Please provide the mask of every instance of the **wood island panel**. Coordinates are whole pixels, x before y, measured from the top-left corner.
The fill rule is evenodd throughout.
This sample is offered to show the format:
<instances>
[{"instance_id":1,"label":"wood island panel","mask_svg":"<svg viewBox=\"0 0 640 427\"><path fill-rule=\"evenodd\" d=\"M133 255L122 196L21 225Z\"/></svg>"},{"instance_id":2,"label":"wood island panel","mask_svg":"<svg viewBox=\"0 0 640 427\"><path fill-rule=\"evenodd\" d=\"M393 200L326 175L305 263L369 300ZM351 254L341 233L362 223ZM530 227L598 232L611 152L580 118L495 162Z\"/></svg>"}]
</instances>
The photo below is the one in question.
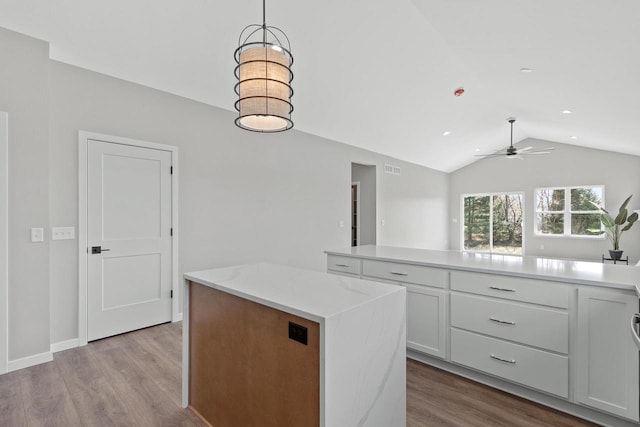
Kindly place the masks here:
<instances>
[{"instance_id":1,"label":"wood island panel","mask_svg":"<svg viewBox=\"0 0 640 427\"><path fill-rule=\"evenodd\" d=\"M319 426L320 418L320 373L319 324L194 282L190 282L189 303L189 386L190 406L213 427L232 426L296 427ZM308 346L289 339L289 321L308 328Z\"/></svg>"}]
</instances>

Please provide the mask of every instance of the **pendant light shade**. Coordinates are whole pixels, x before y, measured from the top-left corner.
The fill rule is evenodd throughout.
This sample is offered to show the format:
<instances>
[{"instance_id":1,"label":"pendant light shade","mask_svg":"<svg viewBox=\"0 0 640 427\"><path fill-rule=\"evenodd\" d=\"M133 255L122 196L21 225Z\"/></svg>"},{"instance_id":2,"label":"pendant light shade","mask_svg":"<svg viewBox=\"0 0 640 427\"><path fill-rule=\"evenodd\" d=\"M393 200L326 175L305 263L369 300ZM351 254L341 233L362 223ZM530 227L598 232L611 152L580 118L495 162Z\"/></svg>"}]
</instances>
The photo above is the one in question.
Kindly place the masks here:
<instances>
[{"instance_id":1,"label":"pendant light shade","mask_svg":"<svg viewBox=\"0 0 640 427\"><path fill-rule=\"evenodd\" d=\"M293 128L291 117L293 106L290 101L293 94L291 83L293 76L291 69L293 61L287 36L279 28L267 26L265 20L265 4L263 0L263 25L253 24L246 27L240 34L239 45L234 54L237 65L235 71L237 82L235 86L235 91L238 96L235 107L239 114L235 121L236 125L243 129L259 132L279 132Z\"/></svg>"}]
</instances>

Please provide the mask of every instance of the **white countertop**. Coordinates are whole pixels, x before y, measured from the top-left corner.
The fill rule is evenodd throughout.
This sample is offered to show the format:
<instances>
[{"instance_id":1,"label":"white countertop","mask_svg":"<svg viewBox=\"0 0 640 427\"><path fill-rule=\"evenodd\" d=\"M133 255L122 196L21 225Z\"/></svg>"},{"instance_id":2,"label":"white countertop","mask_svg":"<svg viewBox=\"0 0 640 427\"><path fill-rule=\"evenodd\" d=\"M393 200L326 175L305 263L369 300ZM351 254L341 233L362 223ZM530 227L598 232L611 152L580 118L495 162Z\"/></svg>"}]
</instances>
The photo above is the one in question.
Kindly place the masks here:
<instances>
[{"instance_id":1,"label":"white countertop","mask_svg":"<svg viewBox=\"0 0 640 427\"><path fill-rule=\"evenodd\" d=\"M286 312L318 322L389 294L405 291L401 287L377 282L350 278L280 265L265 263L260 263L185 273L184 277L189 280Z\"/></svg>"},{"instance_id":2,"label":"white countertop","mask_svg":"<svg viewBox=\"0 0 640 427\"><path fill-rule=\"evenodd\" d=\"M475 253L471 252L430 250L384 246L368 245L326 251L327 254L347 256L447 268L457 270L473 271L538 279L622 289L636 291L636 286L640 286L640 267L617 264L617 265L592 262L544 258L531 256L517 256Z\"/></svg>"}]
</instances>

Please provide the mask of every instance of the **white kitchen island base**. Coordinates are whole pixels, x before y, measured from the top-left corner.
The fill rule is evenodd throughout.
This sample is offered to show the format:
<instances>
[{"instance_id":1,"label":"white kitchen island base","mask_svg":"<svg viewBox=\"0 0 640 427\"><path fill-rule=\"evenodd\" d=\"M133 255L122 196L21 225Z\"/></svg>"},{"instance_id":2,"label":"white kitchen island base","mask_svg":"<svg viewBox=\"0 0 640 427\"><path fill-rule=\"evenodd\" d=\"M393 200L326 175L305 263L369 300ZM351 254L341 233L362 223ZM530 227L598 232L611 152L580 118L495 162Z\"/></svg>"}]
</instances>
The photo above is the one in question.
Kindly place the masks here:
<instances>
[{"instance_id":1,"label":"white kitchen island base","mask_svg":"<svg viewBox=\"0 0 640 427\"><path fill-rule=\"evenodd\" d=\"M297 351L303 343L290 341L291 333L287 328L288 317L317 323L319 327L319 344L318 372L308 374L318 377L318 419L304 424L332 427L357 426L386 427L406 426L406 295L403 287L342 277L276 265L263 263L254 265L224 268L185 274L183 341L183 407L190 406L207 421L215 425L210 418L228 420L251 419L250 411L257 410L257 402L277 414L261 420L260 426L288 426L287 405L296 406L295 399L282 406L281 397L268 392L278 390L278 379L271 384L256 384L266 390L256 394L256 390L233 386L252 380L243 375L243 370L235 370L240 377L226 385L210 390L201 380L197 389L190 386L198 380L191 377L190 363L199 363L198 372L202 372L203 360L216 360L206 374L215 380L223 369L217 350L242 349L242 342L255 349L250 340L265 338L250 333L238 323L238 331L245 331L245 335L220 333L215 337L225 337L203 349L202 345L194 346L192 338L204 335L195 333L195 328L208 331L220 325L203 326L202 319L226 319L235 315L240 323L247 315L254 326L256 319L246 312L252 310L272 320L271 311L283 317L284 327L273 321L275 335L281 344ZM217 317L190 297L194 288L198 288L200 302L204 300L203 291L222 292L232 298L241 299L249 304L241 311L232 309L235 302L216 306L218 311L228 311ZM229 400L240 401L246 393L251 394L240 411L224 415L221 411L229 411ZM190 311L191 306L198 306L204 317ZM195 359L192 352L206 352ZM314 336L309 328L310 347ZM264 353L271 351L270 346L264 346ZM267 362L265 369L272 369ZM197 400L199 407L192 407Z\"/></svg>"}]
</instances>

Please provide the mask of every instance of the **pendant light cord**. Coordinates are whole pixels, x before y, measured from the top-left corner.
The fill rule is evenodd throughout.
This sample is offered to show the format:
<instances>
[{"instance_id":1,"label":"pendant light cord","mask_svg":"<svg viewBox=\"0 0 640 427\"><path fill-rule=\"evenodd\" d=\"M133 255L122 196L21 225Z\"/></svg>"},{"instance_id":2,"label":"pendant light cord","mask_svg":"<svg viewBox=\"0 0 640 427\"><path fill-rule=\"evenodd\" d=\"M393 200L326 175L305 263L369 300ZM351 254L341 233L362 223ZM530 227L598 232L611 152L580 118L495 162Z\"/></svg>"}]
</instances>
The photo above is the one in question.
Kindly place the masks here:
<instances>
[{"instance_id":1,"label":"pendant light cord","mask_svg":"<svg viewBox=\"0 0 640 427\"><path fill-rule=\"evenodd\" d=\"M266 46L267 36L266 15L266 0L263 0L263 42Z\"/></svg>"},{"instance_id":2,"label":"pendant light cord","mask_svg":"<svg viewBox=\"0 0 640 427\"><path fill-rule=\"evenodd\" d=\"M510 122L511 126L511 133L510 146L513 147L513 124L514 122L512 121Z\"/></svg>"}]
</instances>

